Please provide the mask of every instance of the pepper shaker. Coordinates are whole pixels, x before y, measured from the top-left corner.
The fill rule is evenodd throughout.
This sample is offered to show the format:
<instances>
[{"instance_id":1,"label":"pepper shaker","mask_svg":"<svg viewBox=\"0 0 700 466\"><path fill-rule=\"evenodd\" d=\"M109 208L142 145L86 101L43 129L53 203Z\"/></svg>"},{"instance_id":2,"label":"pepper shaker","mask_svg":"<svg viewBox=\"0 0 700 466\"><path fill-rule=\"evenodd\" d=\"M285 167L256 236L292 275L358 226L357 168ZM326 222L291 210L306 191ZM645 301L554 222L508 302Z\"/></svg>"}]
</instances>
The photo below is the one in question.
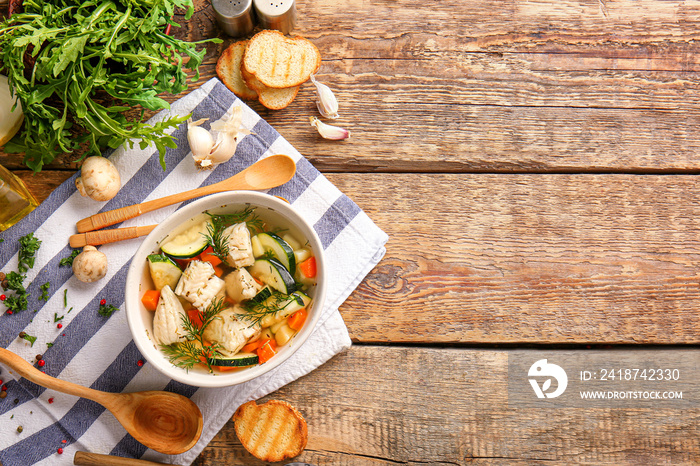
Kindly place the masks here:
<instances>
[{"instance_id":1,"label":"pepper shaker","mask_svg":"<svg viewBox=\"0 0 700 466\"><path fill-rule=\"evenodd\" d=\"M252 31L254 27L254 14L252 4L252 0L212 0L212 5L218 25L224 32L230 36L235 37L246 35Z\"/></svg>"},{"instance_id":2,"label":"pepper shaker","mask_svg":"<svg viewBox=\"0 0 700 466\"><path fill-rule=\"evenodd\" d=\"M254 7L257 18L260 25L263 29L276 29L284 34L288 34L294 29L296 18L296 13L295 0L253 0Z\"/></svg>"}]
</instances>

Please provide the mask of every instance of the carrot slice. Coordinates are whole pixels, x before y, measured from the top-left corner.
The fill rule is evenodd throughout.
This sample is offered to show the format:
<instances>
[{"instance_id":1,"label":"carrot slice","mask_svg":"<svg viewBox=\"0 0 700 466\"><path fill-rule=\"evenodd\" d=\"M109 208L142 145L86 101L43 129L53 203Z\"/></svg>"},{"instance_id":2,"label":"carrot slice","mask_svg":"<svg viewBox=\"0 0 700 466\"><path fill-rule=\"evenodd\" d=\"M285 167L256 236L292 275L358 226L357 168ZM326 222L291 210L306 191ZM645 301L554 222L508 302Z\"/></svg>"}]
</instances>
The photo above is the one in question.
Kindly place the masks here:
<instances>
[{"instance_id":1,"label":"carrot slice","mask_svg":"<svg viewBox=\"0 0 700 466\"><path fill-rule=\"evenodd\" d=\"M187 313L189 318L193 325L194 324L197 328L201 327L203 323L202 318L202 312L196 309L191 309L187 311Z\"/></svg>"},{"instance_id":2,"label":"carrot slice","mask_svg":"<svg viewBox=\"0 0 700 466\"><path fill-rule=\"evenodd\" d=\"M155 311L157 307L160 296L160 291L156 290L147 290L144 294L141 300L145 308L150 311Z\"/></svg>"},{"instance_id":3,"label":"carrot slice","mask_svg":"<svg viewBox=\"0 0 700 466\"><path fill-rule=\"evenodd\" d=\"M209 262L215 267L222 263L221 259L213 253L213 248L210 246L204 250L200 255L200 260L202 261Z\"/></svg>"},{"instance_id":4,"label":"carrot slice","mask_svg":"<svg viewBox=\"0 0 700 466\"><path fill-rule=\"evenodd\" d=\"M266 340L264 344L257 349L256 352L259 358L259 363L261 364L266 362L273 357L276 353L276 344L274 340Z\"/></svg>"},{"instance_id":5,"label":"carrot slice","mask_svg":"<svg viewBox=\"0 0 700 466\"><path fill-rule=\"evenodd\" d=\"M313 256L308 259L300 263L298 266L301 271L307 278L311 278L316 277L317 271L317 266L315 256Z\"/></svg>"},{"instance_id":6,"label":"carrot slice","mask_svg":"<svg viewBox=\"0 0 700 466\"><path fill-rule=\"evenodd\" d=\"M255 352L258 348L264 344L266 340L262 339L258 339L258 340L248 343L241 348L241 352L246 353L251 353Z\"/></svg>"},{"instance_id":7,"label":"carrot slice","mask_svg":"<svg viewBox=\"0 0 700 466\"><path fill-rule=\"evenodd\" d=\"M302 328L304 324L308 314L307 309L303 308L291 315L288 320L287 325L294 330L298 331Z\"/></svg>"}]
</instances>

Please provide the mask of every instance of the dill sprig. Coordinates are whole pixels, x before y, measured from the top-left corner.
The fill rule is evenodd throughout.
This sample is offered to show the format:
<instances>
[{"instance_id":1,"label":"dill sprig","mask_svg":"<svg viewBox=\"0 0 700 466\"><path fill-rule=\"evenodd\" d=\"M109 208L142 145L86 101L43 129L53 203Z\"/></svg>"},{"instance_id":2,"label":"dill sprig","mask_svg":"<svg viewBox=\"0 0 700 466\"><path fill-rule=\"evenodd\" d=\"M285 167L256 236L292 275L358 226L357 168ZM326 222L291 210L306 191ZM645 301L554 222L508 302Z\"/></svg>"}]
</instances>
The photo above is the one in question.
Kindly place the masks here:
<instances>
[{"instance_id":1,"label":"dill sprig","mask_svg":"<svg viewBox=\"0 0 700 466\"><path fill-rule=\"evenodd\" d=\"M205 362L210 372L214 372L209 359L221 356L220 351L221 346L217 343L214 343L209 346L205 345L204 336L204 332L209 325L217 318L219 313L227 307L223 298L214 301L203 311L198 311L199 317L201 324L192 320L188 314L181 315L183 326L186 332L186 341L169 345L161 345L161 349L166 355L171 363L177 366L188 370L198 363Z\"/></svg>"},{"instance_id":2,"label":"dill sprig","mask_svg":"<svg viewBox=\"0 0 700 466\"><path fill-rule=\"evenodd\" d=\"M236 314L246 321L250 322L250 326L258 325L267 315L274 315L282 311L295 302L303 307L303 301L301 297L294 293L288 295L276 290L272 290L272 295L267 299L260 302L256 302L252 300L245 301L240 305L246 310L245 314Z\"/></svg>"},{"instance_id":3,"label":"dill sprig","mask_svg":"<svg viewBox=\"0 0 700 466\"><path fill-rule=\"evenodd\" d=\"M239 223L245 222L251 234L263 231L264 226L264 222L255 212L255 208L249 206L244 209L230 214L216 214L206 213L210 216L211 221L207 226L207 233L206 235L208 243L212 248L213 254L223 260L229 256L228 237L223 235L224 230L230 226Z\"/></svg>"}]
</instances>

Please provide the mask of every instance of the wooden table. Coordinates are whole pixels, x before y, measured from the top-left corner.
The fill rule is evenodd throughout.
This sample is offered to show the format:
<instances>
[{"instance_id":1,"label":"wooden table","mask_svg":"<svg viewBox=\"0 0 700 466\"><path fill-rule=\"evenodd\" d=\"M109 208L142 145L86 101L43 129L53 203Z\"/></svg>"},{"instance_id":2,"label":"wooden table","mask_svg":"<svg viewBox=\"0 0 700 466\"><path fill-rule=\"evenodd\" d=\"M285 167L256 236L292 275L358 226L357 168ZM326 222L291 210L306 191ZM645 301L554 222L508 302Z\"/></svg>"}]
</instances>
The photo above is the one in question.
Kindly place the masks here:
<instances>
[{"instance_id":1,"label":"wooden table","mask_svg":"<svg viewBox=\"0 0 700 466\"><path fill-rule=\"evenodd\" d=\"M308 116L316 114L313 87L307 83L289 108L270 112L256 102L251 105L337 186L359 204L390 237L385 257L340 309L354 342L352 349L269 397L290 401L302 411L309 423L310 442L299 460L319 464L531 464L535 463L690 464L700 462L700 411L650 408L538 411L507 406L507 356L520 348L657 347L696 348L700 341L700 272L700 157L699 4L694 2L586 0L529 1L299 0L296 32L315 42L324 57L318 79L334 88L341 106L337 124L352 130L350 141L323 141L308 124ZM34 176L23 168L19 157L2 155L0 162L16 171L41 200L78 167L66 156ZM260 464L243 450L229 422L198 458L196 465ZM199 0L196 15L176 34L194 39L219 35L210 5ZM215 62L230 39L209 49L199 85L215 75Z\"/></svg>"}]
</instances>

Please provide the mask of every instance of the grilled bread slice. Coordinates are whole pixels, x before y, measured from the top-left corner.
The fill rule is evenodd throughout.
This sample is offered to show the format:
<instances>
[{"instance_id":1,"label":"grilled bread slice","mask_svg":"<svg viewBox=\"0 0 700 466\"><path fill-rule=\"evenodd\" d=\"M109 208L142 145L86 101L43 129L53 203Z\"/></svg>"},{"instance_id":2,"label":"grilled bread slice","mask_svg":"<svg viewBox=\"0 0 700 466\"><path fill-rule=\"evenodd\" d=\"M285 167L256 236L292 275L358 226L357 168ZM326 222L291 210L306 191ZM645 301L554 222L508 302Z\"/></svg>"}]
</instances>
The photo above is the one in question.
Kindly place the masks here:
<instances>
[{"instance_id":1,"label":"grilled bread slice","mask_svg":"<svg viewBox=\"0 0 700 466\"><path fill-rule=\"evenodd\" d=\"M277 110L287 107L295 98L299 90L300 86L295 86L287 88L270 88L262 83L252 74L247 71L245 66L241 66L241 74L247 86L256 91L259 102L267 108Z\"/></svg>"},{"instance_id":2,"label":"grilled bread slice","mask_svg":"<svg viewBox=\"0 0 700 466\"><path fill-rule=\"evenodd\" d=\"M243 64L247 71L255 76L264 85L274 88L287 88L299 85L308 80L311 74L316 72L319 68L321 63L321 56L317 47L310 41L301 37L290 38L275 30L263 30L252 37L249 41L244 55Z\"/></svg>"},{"instance_id":3,"label":"grilled bread slice","mask_svg":"<svg viewBox=\"0 0 700 466\"><path fill-rule=\"evenodd\" d=\"M258 93L253 89L249 88L241 75L241 65L248 40L236 42L232 44L223 52L218 61L216 67L216 73L227 88L240 98L246 100L252 100L258 98Z\"/></svg>"},{"instance_id":4,"label":"grilled bread slice","mask_svg":"<svg viewBox=\"0 0 700 466\"><path fill-rule=\"evenodd\" d=\"M307 425L303 417L293 406L286 402L277 400L271 400L260 405L253 401L247 402L238 408L233 417L235 432L245 449L258 459L268 462L282 461L299 455L305 447L308 439Z\"/></svg>"}]
</instances>

